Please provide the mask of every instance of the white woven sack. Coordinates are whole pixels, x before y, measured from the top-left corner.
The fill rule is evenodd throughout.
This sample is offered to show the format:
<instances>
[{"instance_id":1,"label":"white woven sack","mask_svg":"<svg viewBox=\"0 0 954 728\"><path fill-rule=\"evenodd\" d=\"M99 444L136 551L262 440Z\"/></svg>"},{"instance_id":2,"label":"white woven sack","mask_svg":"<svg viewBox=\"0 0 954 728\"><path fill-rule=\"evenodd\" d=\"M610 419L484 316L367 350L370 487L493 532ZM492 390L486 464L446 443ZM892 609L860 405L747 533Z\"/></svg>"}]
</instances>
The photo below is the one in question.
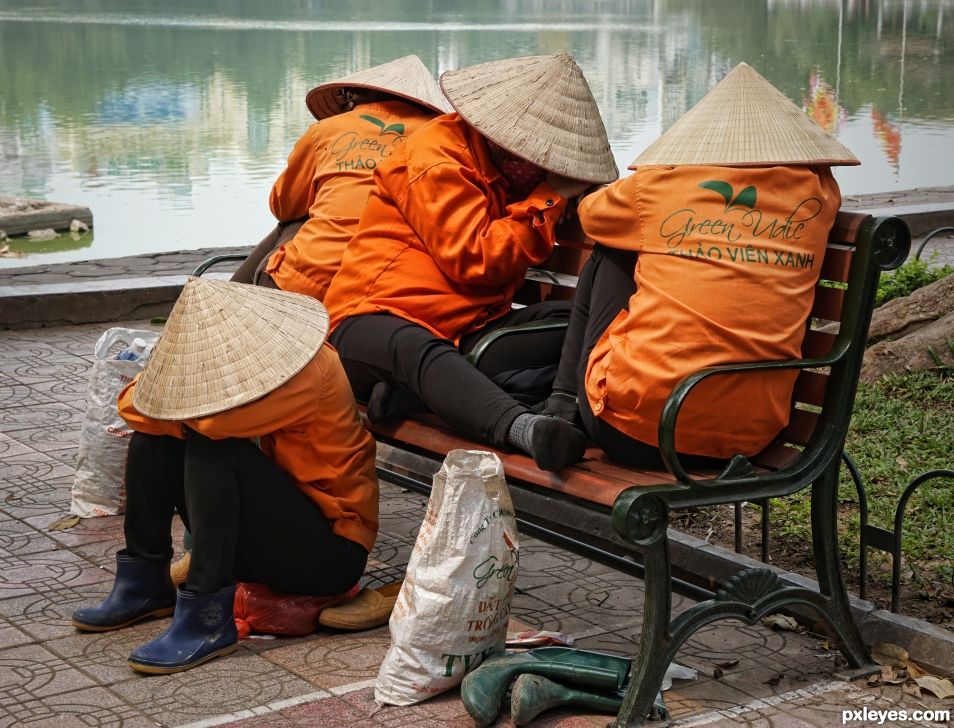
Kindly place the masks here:
<instances>
[{"instance_id":1,"label":"white woven sack","mask_svg":"<svg viewBox=\"0 0 954 728\"><path fill-rule=\"evenodd\" d=\"M120 328L107 329L97 342L94 351L95 358L88 386L86 410L80 434L77 464L71 495L70 513L84 518L121 514L124 510L125 499L124 474L129 438L132 432L117 412L117 398L122 389L142 370L158 336L157 332ZM135 338L143 339L148 344L145 351L137 361L115 360L120 345L129 346Z\"/></svg>"},{"instance_id":2,"label":"white woven sack","mask_svg":"<svg viewBox=\"0 0 954 728\"><path fill-rule=\"evenodd\" d=\"M406 577L390 619L391 646L381 666L375 686L375 699L380 703L408 706L453 688L488 655L504 650L513 589L519 563L518 536L511 498L499 458L491 452L456 450L450 452L434 479L429 504L408 565Z\"/></svg>"}]
</instances>

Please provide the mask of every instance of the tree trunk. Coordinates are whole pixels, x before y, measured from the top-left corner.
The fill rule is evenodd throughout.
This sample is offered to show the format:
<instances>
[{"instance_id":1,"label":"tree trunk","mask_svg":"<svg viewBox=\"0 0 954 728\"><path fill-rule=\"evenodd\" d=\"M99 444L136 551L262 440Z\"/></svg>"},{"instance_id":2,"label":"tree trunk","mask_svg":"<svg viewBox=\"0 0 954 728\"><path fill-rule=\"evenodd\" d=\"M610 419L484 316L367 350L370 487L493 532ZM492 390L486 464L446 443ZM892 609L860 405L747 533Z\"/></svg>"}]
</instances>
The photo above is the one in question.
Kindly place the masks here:
<instances>
[{"instance_id":1,"label":"tree trunk","mask_svg":"<svg viewBox=\"0 0 954 728\"><path fill-rule=\"evenodd\" d=\"M866 352L860 376L861 381L871 383L890 372L917 371L943 366L954 367L954 310L949 306L945 315L895 340L884 340L870 347Z\"/></svg>"},{"instance_id":2,"label":"tree trunk","mask_svg":"<svg viewBox=\"0 0 954 728\"><path fill-rule=\"evenodd\" d=\"M869 332L869 342L897 339L907 336L954 311L954 273L916 290L908 296L894 299L886 303L874 311Z\"/></svg>"}]
</instances>

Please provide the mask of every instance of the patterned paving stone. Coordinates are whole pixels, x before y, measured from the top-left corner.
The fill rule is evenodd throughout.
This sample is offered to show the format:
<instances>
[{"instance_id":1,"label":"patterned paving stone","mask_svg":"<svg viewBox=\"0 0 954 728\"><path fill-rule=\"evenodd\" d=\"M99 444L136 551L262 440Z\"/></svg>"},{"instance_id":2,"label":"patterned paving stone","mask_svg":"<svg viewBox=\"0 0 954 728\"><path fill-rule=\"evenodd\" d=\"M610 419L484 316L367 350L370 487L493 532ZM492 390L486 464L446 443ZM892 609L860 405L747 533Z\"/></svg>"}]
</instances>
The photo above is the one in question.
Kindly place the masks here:
<instances>
[{"instance_id":1,"label":"patterned paving stone","mask_svg":"<svg viewBox=\"0 0 954 728\"><path fill-rule=\"evenodd\" d=\"M42 698L91 686L95 684L90 678L39 645L31 644L0 651L0 705L9 710L18 703Z\"/></svg>"},{"instance_id":2,"label":"patterned paving stone","mask_svg":"<svg viewBox=\"0 0 954 728\"><path fill-rule=\"evenodd\" d=\"M5 619L0 616L0 644L4 648L9 648L31 643L35 640L30 636L15 627Z\"/></svg>"},{"instance_id":3,"label":"patterned paving stone","mask_svg":"<svg viewBox=\"0 0 954 728\"><path fill-rule=\"evenodd\" d=\"M79 607L97 604L110 592L113 575L104 569L99 569L101 579L95 583L88 583L83 585L52 588L42 592L32 592L24 596L0 600L0 615L12 625L39 641L45 641L75 634L75 630L69 621L73 611Z\"/></svg>"},{"instance_id":4,"label":"patterned paving stone","mask_svg":"<svg viewBox=\"0 0 954 728\"><path fill-rule=\"evenodd\" d=\"M0 600L31 594L45 594L64 587L72 588L109 581L111 576L92 565L84 559L68 551L48 551L22 555L9 555L0 559Z\"/></svg>"},{"instance_id":5,"label":"patterned paving stone","mask_svg":"<svg viewBox=\"0 0 954 728\"><path fill-rule=\"evenodd\" d=\"M64 629L65 636L45 641L44 647L57 655L65 662L78 668L104 686L108 686L134 678L136 674L126 665L126 660L133 649L155 638L169 627L171 620L167 618L146 621L121 630L97 633L86 633L77 631L67 624L68 630Z\"/></svg>"},{"instance_id":6,"label":"patterned paving stone","mask_svg":"<svg viewBox=\"0 0 954 728\"><path fill-rule=\"evenodd\" d=\"M25 522L11 519L2 519L0 523L0 561L9 556L21 557L30 554L55 550L57 547L57 543Z\"/></svg>"},{"instance_id":7,"label":"patterned paving stone","mask_svg":"<svg viewBox=\"0 0 954 728\"><path fill-rule=\"evenodd\" d=\"M83 418L83 411L63 403L33 405L27 413L12 409L0 410L0 429L6 436L35 450L44 453L49 450L60 450L76 446Z\"/></svg>"},{"instance_id":8,"label":"patterned paving stone","mask_svg":"<svg viewBox=\"0 0 954 728\"><path fill-rule=\"evenodd\" d=\"M124 702L110 691L103 688L90 688L39 699L30 699L0 707L0 728L19 726L25 728L145 728L158 725L155 721L146 717L134 707Z\"/></svg>"},{"instance_id":9,"label":"patterned paving stone","mask_svg":"<svg viewBox=\"0 0 954 728\"><path fill-rule=\"evenodd\" d=\"M189 672L163 676L136 677L113 685L111 689L127 703L138 706L142 712L165 725L181 725L207 718L265 705L296 696L315 693L315 686L284 670L275 669L274 664L258 656L241 650L223 659L216 660Z\"/></svg>"},{"instance_id":10,"label":"patterned paving stone","mask_svg":"<svg viewBox=\"0 0 954 728\"><path fill-rule=\"evenodd\" d=\"M388 649L390 639L387 626L359 633L322 634L304 643L270 650L263 655L267 660L281 666L317 686L327 690L376 678L379 668Z\"/></svg>"},{"instance_id":11,"label":"patterned paving stone","mask_svg":"<svg viewBox=\"0 0 954 728\"><path fill-rule=\"evenodd\" d=\"M0 493L0 509L13 518L24 519L36 515L42 515L67 509L69 501L69 490L73 477L73 469L35 450L26 453L5 458L2 466L3 478L3 487Z\"/></svg>"},{"instance_id":12,"label":"patterned paving stone","mask_svg":"<svg viewBox=\"0 0 954 728\"><path fill-rule=\"evenodd\" d=\"M55 400L44 393L32 390L29 386L18 381L1 372L0 373L0 411L13 409L25 412L28 408L39 405L47 405L56 404Z\"/></svg>"}]
</instances>

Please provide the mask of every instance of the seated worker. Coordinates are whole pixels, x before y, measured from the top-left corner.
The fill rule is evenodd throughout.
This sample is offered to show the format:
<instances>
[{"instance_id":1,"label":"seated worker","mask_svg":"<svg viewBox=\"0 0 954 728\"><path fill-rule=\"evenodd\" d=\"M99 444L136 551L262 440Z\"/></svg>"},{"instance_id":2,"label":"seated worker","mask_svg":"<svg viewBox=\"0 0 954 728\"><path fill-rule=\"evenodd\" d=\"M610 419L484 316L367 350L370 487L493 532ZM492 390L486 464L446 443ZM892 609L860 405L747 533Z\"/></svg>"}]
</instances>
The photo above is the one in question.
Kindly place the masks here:
<instances>
[{"instance_id":1,"label":"seated worker","mask_svg":"<svg viewBox=\"0 0 954 728\"><path fill-rule=\"evenodd\" d=\"M499 326L547 317L565 306L540 304L512 312L511 302L529 267L549 257L555 242L554 227L571 199L592 185L616 179L617 172L599 112L582 72L570 56L560 54L497 61L443 74L440 85L457 112L436 118L413 135L375 174L375 189L325 299L332 321L334 342L358 399L368 399L371 419L400 411L389 400L402 397L419 400L460 433L503 449L512 446L531 455L541 469L556 470L583 452L583 435L558 418L536 416L463 358L483 333Z\"/></svg>"},{"instance_id":2,"label":"seated worker","mask_svg":"<svg viewBox=\"0 0 954 728\"><path fill-rule=\"evenodd\" d=\"M581 274L553 393L542 411L572 420L579 414L588 434L616 461L632 466L658 466L657 431L663 405L674 386L690 373L712 365L798 358L829 235L841 198L829 165L858 163L854 156L748 65L742 63L633 162L634 173L583 199L579 211L583 231L598 243ZM710 377L692 391L678 418L676 446L679 453L721 459L759 453L787 423L796 370Z\"/></svg>"},{"instance_id":3,"label":"seated worker","mask_svg":"<svg viewBox=\"0 0 954 728\"><path fill-rule=\"evenodd\" d=\"M112 631L149 617L173 614L171 625L161 636L132 651L127 664L144 673L177 673L234 650L238 641L232 611L236 580L259 582L287 594L334 595L348 591L360 579L378 530L378 485L375 468L375 445L359 419L347 378L333 349L324 344L329 321L323 305L312 298L235 283L196 278L186 284L143 371L119 396L119 412L132 429L126 472L125 548L117 554L116 578L111 592L100 605L75 610L71 624L83 631ZM176 591L168 574L173 551L170 530L175 510L193 534L192 560L186 583Z\"/></svg>"},{"instance_id":4,"label":"seated worker","mask_svg":"<svg viewBox=\"0 0 954 728\"><path fill-rule=\"evenodd\" d=\"M232 277L234 281L257 284L312 296L321 300L339 265L344 248L353 235L373 184L372 177L375 168L403 145L408 136L436 115L450 110L434 78L416 55L410 55L315 87L307 94L306 105L317 120L296 143L284 169L271 190L270 207L279 224L254 250Z\"/></svg>"}]
</instances>

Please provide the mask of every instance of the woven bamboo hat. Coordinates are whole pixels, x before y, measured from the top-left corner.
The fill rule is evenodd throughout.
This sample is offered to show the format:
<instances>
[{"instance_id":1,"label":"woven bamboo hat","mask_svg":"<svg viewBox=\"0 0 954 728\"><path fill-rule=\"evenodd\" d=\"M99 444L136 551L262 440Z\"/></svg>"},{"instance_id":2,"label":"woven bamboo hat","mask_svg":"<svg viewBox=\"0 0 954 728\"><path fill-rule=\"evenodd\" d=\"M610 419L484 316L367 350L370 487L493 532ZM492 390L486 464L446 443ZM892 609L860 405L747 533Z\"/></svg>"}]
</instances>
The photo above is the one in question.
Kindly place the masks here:
<instances>
[{"instance_id":1,"label":"woven bamboo hat","mask_svg":"<svg viewBox=\"0 0 954 728\"><path fill-rule=\"evenodd\" d=\"M440 85L451 104L464 120L483 135L510 152L547 170L576 179L596 183L608 183L618 178L618 172L596 102L581 70L570 55L562 53L553 55L521 57L490 62L441 74Z\"/></svg>"},{"instance_id":2,"label":"woven bamboo hat","mask_svg":"<svg viewBox=\"0 0 954 728\"><path fill-rule=\"evenodd\" d=\"M417 55L409 55L378 66L363 70L333 81L322 84L312 89L306 96L306 104L315 118L320 120L343 112L335 96L338 90L344 88L362 88L385 92L422 105L440 114L449 113L451 109L435 80Z\"/></svg>"},{"instance_id":3,"label":"woven bamboo hat","mask_svg":"<svg viewBox=\"0 0 954 728\"><path fill-rule=\"evenodd\" d=\"M630 169L645 165L708 165L735 166L803 164L856 165L861 163L846 147L828 134L791 101L749 65L742 62L731 71L693 107L681 117L656 141L634 160Z\"/></svg>"},{"instance_id":4,"label":"woven bamboo hat","mask_svg":"<svg viewBox=\"0 0 954 728\"><path fill-rule=\"evenodd\" d=\"M133 404L143 415L162 420L180 420L210 415L254 401L282 385L300 371L318 352L328 334L328 313L320 302L307 296L236 283L191 277L177 300L133 393Z\"/></svg>"}]
</instances>

